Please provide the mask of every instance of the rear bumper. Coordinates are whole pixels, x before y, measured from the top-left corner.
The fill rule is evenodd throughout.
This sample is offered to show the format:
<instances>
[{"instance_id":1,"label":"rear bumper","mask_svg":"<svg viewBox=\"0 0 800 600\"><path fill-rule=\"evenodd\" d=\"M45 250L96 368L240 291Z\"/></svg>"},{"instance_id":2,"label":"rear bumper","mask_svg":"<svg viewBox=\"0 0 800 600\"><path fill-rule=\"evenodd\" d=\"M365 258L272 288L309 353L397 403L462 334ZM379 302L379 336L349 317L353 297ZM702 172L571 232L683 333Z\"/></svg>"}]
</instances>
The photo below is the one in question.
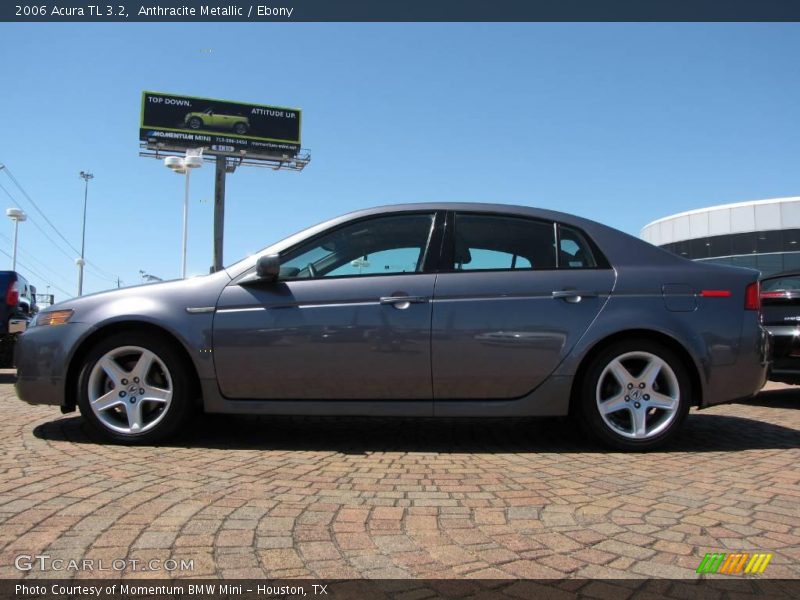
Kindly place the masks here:
<instances>
[{"instance_id":1,"label":"rear bumper","mask_svg":"<svg viewBox=\"0 0 800 600\"><path fill-rule=\"evenodd\" d=\"M771 366L771 336L766 329L754 321L743 326L738 353L735 361L728 365L713 367L713 374L708 378L701 408L751 398L761 390L766 382Z\"/></svg>"},{"instance_id":2,"label":"rear bumper","mask_svg":"<svg viewBox=\"0 0 800 600\"><path fill-rule=\"evenodd\" d=\"M8 333L12 334L24 332L27 328L29 320L26 318L10 318L8 324Z\"/></svg>"},{"instance_id":3,"label":"rear bumper","mask_svg":"<svg viewBox=\"0 0 800 600\"><path fill-rule=\"evenodd\" d=\"M766 326L772 337L772 363L769 376L770 380L794 384L800 383L800 326L794 325L782 325L778 326Z\"/></svg>"}]
</instances>

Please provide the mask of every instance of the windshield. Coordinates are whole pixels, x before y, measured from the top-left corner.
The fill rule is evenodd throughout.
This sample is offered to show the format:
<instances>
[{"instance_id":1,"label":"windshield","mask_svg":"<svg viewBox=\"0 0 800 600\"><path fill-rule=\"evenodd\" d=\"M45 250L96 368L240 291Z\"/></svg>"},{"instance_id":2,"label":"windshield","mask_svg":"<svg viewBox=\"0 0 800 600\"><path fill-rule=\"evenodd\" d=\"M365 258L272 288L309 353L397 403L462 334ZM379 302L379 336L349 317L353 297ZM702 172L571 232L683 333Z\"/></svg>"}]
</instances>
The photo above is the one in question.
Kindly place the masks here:
<instances>
[{"instance_id":1,"label":"windshield","mask_svg":"<svg viewBox=\"0 0 800 600\"><path fill-rule=\"evenodd\" d=\"M290 247L319 230L326 228L330 224L330 220L312 226L284 238L225 267L233 277L248 269L255 266L255 260L262 255L269 254L278 253Z\"/></svg>"}]
</instances>

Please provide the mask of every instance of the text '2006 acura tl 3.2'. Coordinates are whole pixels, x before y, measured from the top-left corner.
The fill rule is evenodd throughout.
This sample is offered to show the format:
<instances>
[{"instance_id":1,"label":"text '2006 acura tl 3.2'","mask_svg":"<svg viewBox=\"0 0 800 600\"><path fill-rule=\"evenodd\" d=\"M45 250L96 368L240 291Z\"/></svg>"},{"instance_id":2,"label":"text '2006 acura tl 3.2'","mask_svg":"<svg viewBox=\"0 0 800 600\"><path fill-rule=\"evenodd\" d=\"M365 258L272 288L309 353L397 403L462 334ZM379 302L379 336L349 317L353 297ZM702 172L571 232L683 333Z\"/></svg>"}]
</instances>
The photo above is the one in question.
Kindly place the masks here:
<instances>
[{"instance_id":1,"label":"text '2006 acura tl 3.2'","mask_svg":"<svg viewBox=\"0 0 800 600\"><path fill-rule=\"evenodd\" d=\"M616 449L641 450L658 447L674 435L692 406L704 407L754 395L764 383L768 367L768 337L761 325L757 271L691 262L599 223L553 211L507 205L444 203L399 205L359 211L309 228L212 275L107 292L73 299L41 312L22 336L17 349L17 394L28 403L59 405L65 413L78 407L86 420L107 439L125 443L151 443L178 431L192 412L257 414L463 417L574 416L587 432Z\"/></svg>"}]
</instances>

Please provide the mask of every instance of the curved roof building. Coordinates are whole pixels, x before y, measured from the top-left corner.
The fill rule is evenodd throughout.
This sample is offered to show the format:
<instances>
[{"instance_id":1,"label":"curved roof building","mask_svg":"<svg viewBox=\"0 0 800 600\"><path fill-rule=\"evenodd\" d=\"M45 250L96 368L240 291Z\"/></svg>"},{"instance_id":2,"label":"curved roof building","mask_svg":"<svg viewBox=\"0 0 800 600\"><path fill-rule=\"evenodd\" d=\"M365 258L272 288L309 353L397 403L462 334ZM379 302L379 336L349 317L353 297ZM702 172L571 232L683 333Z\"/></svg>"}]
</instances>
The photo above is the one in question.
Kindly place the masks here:
<instances>
[{"instance_id":1,"label":"curved roof building","mask_svg":"<svg viewBox=\"0 0 800 600\"><path fill-rule=\"evenodd\" d=\"M759 269L764 276L785 270L800 269L800 197L789 197L728 204L684 212L659 219L645 226L639 237L655 245L694 260L704 260Z\"/></svg>"}]
</instances>

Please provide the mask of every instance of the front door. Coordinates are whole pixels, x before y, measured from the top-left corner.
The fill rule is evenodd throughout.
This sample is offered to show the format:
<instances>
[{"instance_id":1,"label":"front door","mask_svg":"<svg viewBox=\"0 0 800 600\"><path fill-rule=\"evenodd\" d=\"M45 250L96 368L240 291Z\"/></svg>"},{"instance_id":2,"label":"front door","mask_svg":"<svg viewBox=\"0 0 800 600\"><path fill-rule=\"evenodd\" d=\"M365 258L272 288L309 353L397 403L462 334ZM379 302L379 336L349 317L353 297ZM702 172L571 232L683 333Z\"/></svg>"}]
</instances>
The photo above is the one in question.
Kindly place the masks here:
<instances>
[{"instance_id":1,"label":"front door","mask_svg":"<svg viewBox=\"0 0 800 600\"><path fill-rule=\"evenodd\" d=\"M436 216L432 211L373 217L336 228L299 245L281 255L281 274L277 282L241 284L234 282L221 294L214 321L214 357L220 389L230 399L432 400L430 345L431 302L435 279L428 250Z\"/></svg>"}]
</instances>

